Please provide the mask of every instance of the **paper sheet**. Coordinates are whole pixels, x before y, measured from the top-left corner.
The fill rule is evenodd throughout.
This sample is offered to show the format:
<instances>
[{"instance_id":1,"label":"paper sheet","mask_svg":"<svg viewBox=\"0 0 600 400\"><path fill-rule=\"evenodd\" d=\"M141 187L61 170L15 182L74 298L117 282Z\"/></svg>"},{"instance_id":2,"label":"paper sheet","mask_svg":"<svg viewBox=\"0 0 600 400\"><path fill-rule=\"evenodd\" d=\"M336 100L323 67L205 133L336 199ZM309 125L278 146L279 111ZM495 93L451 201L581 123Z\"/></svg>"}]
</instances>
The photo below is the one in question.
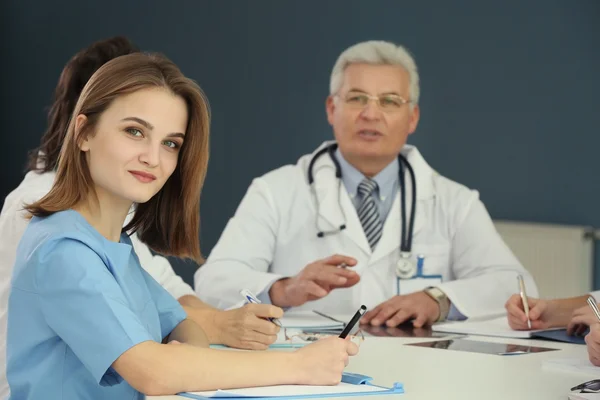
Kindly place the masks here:
<instances>
[{"instance_id":1,"label":"paper sheet","mask_svg":"<svg viewBox=\"0 0 600 400\"><path fill-rule=\"evenodd\" d=\"M577 393L575 394L569 394L568 400L600 400L600 393Z\"/></svg>"},{"instance_id":2,"label":"paper sheet","mask_svg":"<svg viewBox=\"0 0 600 400\"><path fill-rule=\"evenodd\" d=\"M592 364L591 363L588 358L583 358L586 356L583 356L579 358L573 358L553 359L545 360L542 364L542 369L557 369L566 372L578 373L582 373L590 375L594 375L600 378L600 367L597 367Z\"/></svg>"},{"instance_id":3,"label":"paper sheet","mask_svg":"<svg viewBox=\"0 0 600 400\"><path fill-rule=\"evenodd\" d=\"M299 396L316 396L330 394L361 393L378 392L389 391L387 388L369 385L355 385L341 382L343 383L333 386L320 386L298 385L282 385L262 387L198 392L190 392L190 394L206 397L220 398L223 397L276 397Z\"/></svg>"}]
</instances>

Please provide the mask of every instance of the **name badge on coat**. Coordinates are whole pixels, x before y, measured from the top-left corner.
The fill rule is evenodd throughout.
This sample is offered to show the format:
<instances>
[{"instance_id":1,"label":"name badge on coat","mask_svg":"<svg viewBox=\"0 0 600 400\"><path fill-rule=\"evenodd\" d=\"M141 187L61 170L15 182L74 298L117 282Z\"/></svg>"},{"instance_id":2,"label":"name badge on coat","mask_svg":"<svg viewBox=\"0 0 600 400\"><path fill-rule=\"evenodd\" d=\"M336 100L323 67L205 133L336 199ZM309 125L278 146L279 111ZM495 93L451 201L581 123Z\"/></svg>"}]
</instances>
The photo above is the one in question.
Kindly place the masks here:
<instances>
[{"instance_id":1,"label":"name badge on coat","mask_svg":"<svg viewBox=\"0 0 600 400\"><path fill-rule=\"evenodd\" d=\"M399 277L395 280L397 281L396 290L398 295L405 295L424 290L429 287L436 286L442 283L442 275L425 275L423 272L424 256L420 255L417 258L417 264L416 273L412 277L403 279Z\"/></svg>"}]
</instances>

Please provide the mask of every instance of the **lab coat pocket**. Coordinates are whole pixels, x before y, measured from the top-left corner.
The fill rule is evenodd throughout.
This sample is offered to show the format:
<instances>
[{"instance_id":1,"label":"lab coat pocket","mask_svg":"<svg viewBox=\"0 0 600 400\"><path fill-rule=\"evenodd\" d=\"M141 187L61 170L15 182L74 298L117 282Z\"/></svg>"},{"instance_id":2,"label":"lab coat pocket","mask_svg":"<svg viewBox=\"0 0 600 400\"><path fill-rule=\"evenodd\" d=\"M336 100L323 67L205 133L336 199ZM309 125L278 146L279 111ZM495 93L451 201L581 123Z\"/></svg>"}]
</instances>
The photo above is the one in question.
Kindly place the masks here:
<instances>
[{"instance_id":1,"label":"lab coat pocket","mask_svg":"<svg viewBox=\"0 0 600 400\"><path fill-rule=\"evenodd\" d=\"M416 262L416 258L421 255L424 257L423 268L423 275L442 275L444 281L448 279L450 273L451 259L451 247L449 243L422 244L413 244L413 257Z\"/></svg>"}]
</instances>

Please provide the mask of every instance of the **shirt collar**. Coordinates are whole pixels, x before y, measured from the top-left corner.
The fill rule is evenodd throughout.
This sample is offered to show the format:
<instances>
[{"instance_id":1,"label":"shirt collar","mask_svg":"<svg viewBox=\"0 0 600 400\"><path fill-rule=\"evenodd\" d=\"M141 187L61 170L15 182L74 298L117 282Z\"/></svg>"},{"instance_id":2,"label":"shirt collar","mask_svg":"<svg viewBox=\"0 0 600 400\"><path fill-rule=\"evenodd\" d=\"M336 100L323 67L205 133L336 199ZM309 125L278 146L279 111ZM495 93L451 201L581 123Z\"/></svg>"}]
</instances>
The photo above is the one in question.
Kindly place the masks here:
<instances>
[{"instance_id":1,"label":"shirt collar","mask_svg":"<svg viewBox=\"0 0 600 400\"><path fill-rule=\"evenodd\" d=\"M377 183L378 187L379 195L382 201L393 194L394 188L399 176L399 170L398 159L396 158L389 164L372 179ZM342 181L351 198L354 198L357 194L358 186L366 177L358 170L344 159L338 147L335 152L335 156L339 163L342 174Z\"/></svg>"}]
</instances>

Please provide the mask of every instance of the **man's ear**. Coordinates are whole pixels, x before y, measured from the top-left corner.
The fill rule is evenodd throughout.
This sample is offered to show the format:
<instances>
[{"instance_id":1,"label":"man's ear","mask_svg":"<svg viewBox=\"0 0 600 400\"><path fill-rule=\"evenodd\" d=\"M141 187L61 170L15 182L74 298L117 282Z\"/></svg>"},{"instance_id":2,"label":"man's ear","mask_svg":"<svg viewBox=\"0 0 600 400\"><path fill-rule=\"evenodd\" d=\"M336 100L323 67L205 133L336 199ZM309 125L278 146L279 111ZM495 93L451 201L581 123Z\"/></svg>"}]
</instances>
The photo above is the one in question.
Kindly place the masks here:
<instances>
[{"instance_id":1,"label":"man's ear","mask_svg":"<svg viewBox=\"0 0 600 400\"><path fill-rule=\"evenodd\" d=\"M77 139L77 144L80 150L84 152L89 151L89 143L87 137L83 138L80 137L82 130L88 122L88 118L84 114L80 114L76 117L75 124L75 136Z\"/></svg>"},{"instance_id":2,"label":"man's ear","mask_svg":"<svg viewBox=\"0 0 600 400\"><path fill-rule=\"evenodd\" d=\"M414 107L411 113L410 120L409 129L408 131L409 135L415 132L416 129L420 119L420 109L418 105L414 105Z\"/></svg>"},{"instance_id":3,"label":"man's ear","mask_svg":"<svg viewBox=\"0 0 600 400\"><path fill-rule=\"evenodd\" d=\"M326 105L326 109L327 119L330 125L333 125L334 119L334 113L336 105L335 103L335 99L333 95L331 95L327 97L325 105Z\"/></svg>"}]
</instances>

